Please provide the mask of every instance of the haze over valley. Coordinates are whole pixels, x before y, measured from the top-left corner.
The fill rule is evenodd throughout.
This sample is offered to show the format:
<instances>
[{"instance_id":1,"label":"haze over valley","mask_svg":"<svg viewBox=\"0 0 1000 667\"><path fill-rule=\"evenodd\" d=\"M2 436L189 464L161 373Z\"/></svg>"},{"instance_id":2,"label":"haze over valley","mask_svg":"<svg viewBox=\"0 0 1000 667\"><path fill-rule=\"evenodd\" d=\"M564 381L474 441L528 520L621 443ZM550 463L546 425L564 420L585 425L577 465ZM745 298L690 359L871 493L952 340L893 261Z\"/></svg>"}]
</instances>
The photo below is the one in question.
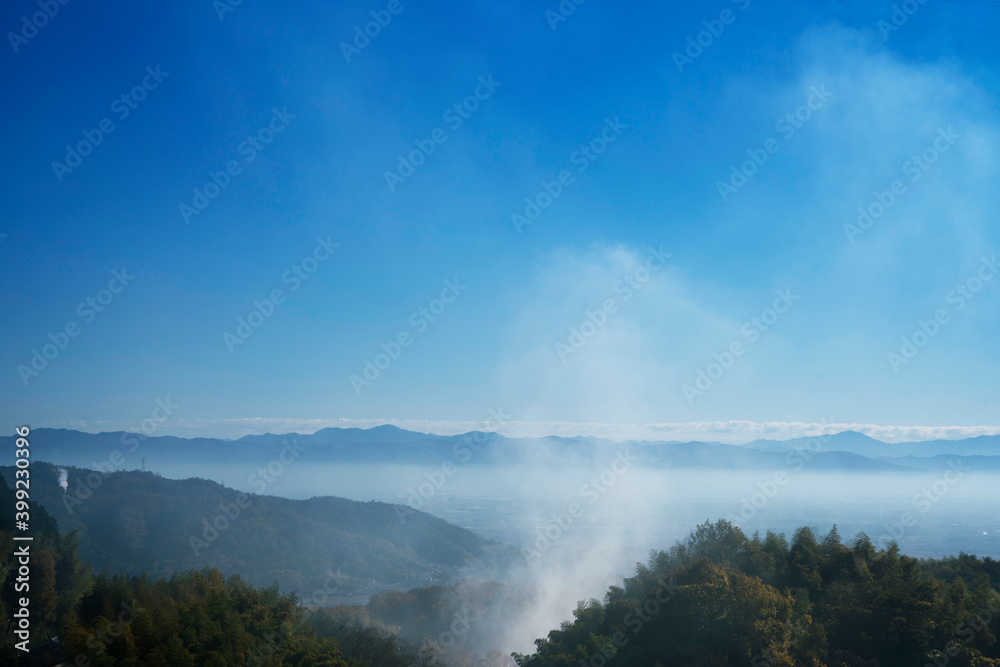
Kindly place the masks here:
<instances>
[{"instance_id":1,"label":"haze over valley","mask_svg":"<svg viewBox=\"0 0 1000 667\"><path fill-rule=\"evenodd\" d=\"M12 1L1 7L4 159L0 166L0 666L54 667L1000 667L1000 259L1000 72L997 47L998 0L817 0L813 2L620 3L573 0L482 2L214 0L190 3Z\"/></svg>"}]
</instances>

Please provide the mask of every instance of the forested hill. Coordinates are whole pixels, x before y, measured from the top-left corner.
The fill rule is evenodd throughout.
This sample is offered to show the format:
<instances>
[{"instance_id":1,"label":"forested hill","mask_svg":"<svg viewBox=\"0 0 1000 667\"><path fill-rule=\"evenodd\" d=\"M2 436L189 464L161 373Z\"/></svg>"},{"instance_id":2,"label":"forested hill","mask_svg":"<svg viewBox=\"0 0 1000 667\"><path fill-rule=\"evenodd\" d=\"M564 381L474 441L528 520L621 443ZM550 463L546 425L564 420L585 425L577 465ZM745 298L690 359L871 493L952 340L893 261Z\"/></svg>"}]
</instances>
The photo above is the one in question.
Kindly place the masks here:
<instances>
[{"instance_id":1,"label":"forested hill","mask_svg":"<svg viewBox=\"0 0 1000 667\"><path fill-rule=\"evenodd\" d=\"M74 665L78 667L227 667L235 665L259 667L440 667L428 652L402 642L381 626L323 622L319 633L313 623L314 615L291 594L281 595L275 586L256 590L236 576L225 579L218 570L208 569L175 574L166 580L102 573L94 577L77 553L76 534L61 535L56 522L44 508L31 501L30 590L24 587L18 558L13 558L15 529L12 511L0 513L0 615L5 629L0 634L0 665ZM0 475L0 508L14 507L15 493ZM30 596L30 622L25 626L15 618L26 595Z\"/></svg>"},{"instance_id":2,"label":"forested hill","mask_svg":"<svg viewBox=\"0 0 1000 667\"><path fill-rule=\"evenodd\" d=\"M61 531L79 530L80 556L99 570L105 568L115 572L169 576L171 572L214 567L227 575L238 574L256 586L278 582L282 590L309 590L329 584L331 574L337 574L337 589L340 594L370 592L373 587L427 585L460 574L488 574L517 555L513 550L427 514L380 502L360 502L330 497L294 500L271 496L249 495L203 479L172 480L139 471L104 474L67 466L67 492L60 487L57 467L37 461L32 467L31 495L57 519ZM13 478L12 468L0 468L6 478Z\"/></svg>"},{"instance_id":3,"label":"forested hill","mask_svg":"<svg viewBox=\"0 0 1000 667\"><path fill-rule=\"evenodd\" d=\"M966 555L940 560L918 560L900 555L894 544L879 552L863 533L845 545L835 528L821 539L808 528L798 529L790 543L779 533L749 538L727 521L700 525L687 540L666 551L652 552L648 565L637 565L636 576L608 590L603 600L579 604L572 621L537 641L537 653L516 658L522 667L554 667L614 665L672 666L831 667L905 667L929 665L956 667L1000 667L1000 646L995 639L1000 629L1000 562Z\"/></svg>"},{"instance_id":4,"label":"forested hill","mask_svg":"<svg viewBox=\"0 0 1000 667\"><path fill-rule=\"evenodd\" d=\"M808 527L797 530L790 542L781 534L748 537L726 520L699 525L686 540L665 551L653 552L647 565L637 565L636 575L609 589L603 599L579 604L573 619L538 640L535 654L513 656L521 667L601 667L608 665L663 667L902 667L907 666L1000 667L1000 561L965 555L938 560L919 560L900 555L894 544L880 552L863 533L845 543L834 529L820 539ZM501 667L509 662L486 641L532 614L533 592L493 583L387 593L375 597L367 607L310 611L275 587L261 591L211 568L174 574L167 580L105 573L94 578L76 554L76 534L60 534L55 519L32 501L32 645L37 657L42 651L79 665L282 665L342 667L393 667L478 664ZM127 507L144 493L117 488L140 483L164 507L154 511L144 503L131 516L183 513L188 505L160 486L180 483L179 491L199 493L200 480L178 483L142 473L108 477L110 495ZM11 513L0 516L0 581L0 617L10 620L16 604ZM15 636L9 632L0 643L0 664L16 664ZM33 466L32 489L58 483L46 466ZM106 537L122 523L94 521L84 527ZM0 507L13 506L13 493L0 476ZM152 533L127 524L129 539L149 540ZM58 635L61 641L40 647L37 642ZM473 664L468 648L487 658ZM307 593L303 600L312 605L325 604ZM276 548L273 543L259 542L257 550ZM395 631L412 638L416 643L391 635Z\"/></svg>"}]
</instances>

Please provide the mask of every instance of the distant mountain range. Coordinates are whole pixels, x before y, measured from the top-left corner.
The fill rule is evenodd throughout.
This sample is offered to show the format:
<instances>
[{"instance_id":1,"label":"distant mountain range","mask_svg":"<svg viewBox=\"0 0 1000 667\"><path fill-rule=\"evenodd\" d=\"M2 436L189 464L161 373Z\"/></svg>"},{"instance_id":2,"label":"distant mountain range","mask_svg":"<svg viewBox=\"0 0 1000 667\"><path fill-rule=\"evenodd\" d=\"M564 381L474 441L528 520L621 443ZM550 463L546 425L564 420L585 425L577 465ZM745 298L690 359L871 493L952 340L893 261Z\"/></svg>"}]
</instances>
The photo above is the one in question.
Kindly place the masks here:
<instances>
[{"instance_id":1,"label":"distant mountain range","mask_svg":"<svg viewBox=\"0 0 1000 667\"><path fill-rule=\"evenodd\" d=\"M940 440L894 443L886 443L854 431L846 431L832 435L809 438L797 438L783 441L771 440L756 440L742 446L763 451L782 452L810 446L815 447L815 443L820 442L823 451L837 451L848 452L871 458L888 457L978 456L1000 456L1000 435L988 435L956 440Z\"/></svg>"},{"instance_id":2,"label":"distant mountain range","mask_svg":"<svg viewBox=\"0 0 1000 667\"><path fill-rule=\"evenodd\" d=\"M287 443L295 442L302 452L301 461L313 464L363 463L372 465L411 464L439 470L443 463L484 466L530 466L536 469L607 466L625 451L634 466L652 470L755 471L766 472L803 468L811 472L923 474L943 470L958 459L966 470L1000 474L1000 436L986 436L962 440L888 444L854 432L782 441L759 440L740 446L711 443L617 442L589 437L508 438L491 432L438 436L384 426L371 429L324 429L313 434L257 435L233 440L163 436L140 439L138 434L117 432L93 434L70 430L36 429L30 435L32 458L31 496L55 517L61 530L79 530L82 557L99 568L165 577L174 571L214 567L228 574L238 573L255 586L278 582L284 590L308 591L331 586L330 577L337 572L335 590L360 596L387 589L430 585L463 576L488 576L520 559L515 550L410 507L329 497L294 500L273 496L249 495L205 479L172 480L137 470L141 456L154 468L160 463L259 465L274 462ZM15 446L12 437L0 439L10 452ZM5 466L0 472L11 481L14 469ZM60 467L65 470L66 491L60 483ZM92 472L100 467L110 474Z\"/></svg>"},{"instance_id":3,"label":"distant mountain range","mask_svg":"<svg viewBox=\"0 0 1000 667\"><path fill-rule=\"evenodd\" d=\"M730 470L776 470L797 461L797 450L809 452L808 468L813 471L900 472L941 467L934 457L970 457L966 462L972 470L1000 470L1000 436L983 436L959 440L942 440L889 444L852 431L826 436L779 441L757 440L740 446L701 442L617 442L591 437L510 438L494 433L472 432L460 435L446 436L414 432L386 425L368 429L323 429L312 434L254 435L234 440L164 436L148 437L128 432L87 433L71 430L37 428L31 435L33 457L63 465L97 468L118 452L142 451L118 467L137 468L138 456L147 457L150 467L182 460L197 463L268 462L290 441L304 447L303 460L318 463L408 464L436 467L447 461L470 465L605 466L627 448L639 466L658 468L688 468ZM0 438L13 446L14 436Z\"/></svg>"},{"instance_id":4,"label":"distant mountain range","mask_svg":"<svg viewBox=\"0 0 1000 667\"><path fill-rule=\"evenodd\" d=\"M253 585L268 586L277 581L283 591L297 590L309 594L320 587L333 594L369 593L390 588L424 586L466 575L487 575L521 557L512 548L487 540L429 514L391 504L325 497L297 500L252 494L248 495L203 479L170 480L145 471L117 472L105 475L87 469L65 466L66 491L60 484L60 468L36 460L31 467L31 499L39 503L55 518L61 531L77 530L80 537L80 556L98 569L167 577L171 572L214 567L228 575L237 573ZM13 485L15 468L2 466L0 473Z\"/></svg>"}]
</instances>

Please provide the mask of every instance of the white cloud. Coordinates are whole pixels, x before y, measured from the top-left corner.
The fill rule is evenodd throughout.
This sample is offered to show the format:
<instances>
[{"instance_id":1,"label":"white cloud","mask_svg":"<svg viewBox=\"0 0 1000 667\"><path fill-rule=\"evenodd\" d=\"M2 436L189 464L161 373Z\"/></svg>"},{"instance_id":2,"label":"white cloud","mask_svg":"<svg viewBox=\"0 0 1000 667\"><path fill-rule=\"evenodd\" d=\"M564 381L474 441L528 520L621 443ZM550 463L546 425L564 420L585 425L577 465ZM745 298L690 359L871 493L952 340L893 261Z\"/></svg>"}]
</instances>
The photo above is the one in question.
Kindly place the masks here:
<instances>
[{"instance_id":1,"label":"white cloud","mask_svg":"<svg viewBox=\"0 0 1000 667\"><path fill-rule=\"evenodd\" d=\"M672 251L660 238L631 249L620 245L577 250L559 249L542 257L503 341L504 357L497 370L497 393L523 420L547 422L556 416L572 421L608 420L638 422L663 412L666 405L681 402L681 373L689 370L682 355L708 333L731 332L738 324L715 315L697 304L701 299L670 256L662 266L655 257Z\"/></svg>"},{"instance_id":2,"label":"white cloud","mask_svg":"<svg viewBox=\"0 0 1000 667\"><path fill-rule=\"evenodd\" d=\"M833 412L855 423L971 420L966 408L996 393L993 387L959 371L969 365L968 347L956 341L977 323L972 308L920 358L921 368L895 376L885 356L915 324L942 306L944 295L992 253L990 230L999 201L991 183L1000 162L1000 130L990 101L971 73L947 61L913 61L871 45L871 35L837 26L806 31L796 52L797 69L776 84L754 72L727 80L720 108L744 110L748 119L733 129L733 157L777 132L773 120L801 105L811 86L826 86L834 95L725 206L707 207L699 223L723 233L731 229L745 248L732 264L711 266L699 259L712 240L685 232L672 249L679 267L659 273L576 353L561 361L555 349L612 292L612 284L644 255L646 244L672 243L671 223L656 228L662 238L596 247L560 249L543 256L510 325L497 375L497 396L527 421L724 423L728 417L812 418ZM801 297L790 315L764 334L705 395L688 405L681 390L734 341L747 344L740 325L770 305L776 288L790 288ZM850 244L843 228L898 178L907 188L875 224ZM917 180L903 166L913 155L931 149L949 127L960 136ZM734 251L723 238L718 251L721 264ZM622 223L624 238L635 239L632 224ZM975 362L992 368L996 361L988 356ZM929 382L948 391L926 392Z\"/></svg>"}]
</instances>

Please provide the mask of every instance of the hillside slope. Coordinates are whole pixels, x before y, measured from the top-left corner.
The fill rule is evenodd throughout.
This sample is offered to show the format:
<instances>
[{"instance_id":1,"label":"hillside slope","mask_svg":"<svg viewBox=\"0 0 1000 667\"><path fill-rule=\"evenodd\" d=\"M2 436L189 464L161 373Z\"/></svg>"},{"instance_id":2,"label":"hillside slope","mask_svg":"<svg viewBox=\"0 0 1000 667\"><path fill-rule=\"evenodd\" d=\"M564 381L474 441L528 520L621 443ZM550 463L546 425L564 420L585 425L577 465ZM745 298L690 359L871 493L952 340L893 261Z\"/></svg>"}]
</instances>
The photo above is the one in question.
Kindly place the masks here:
<instances>
[{"instance_id":1,"label":"hillside slope","mask_svg":"<svg viewBox=\"0 0 1000 667\"><path fill-rule=\"evenodd\" d=\"M80 556L99 569L167 577L171 572L214 567L228 575L237 573L254 585L269 585L277 581L283 590L336 589L337 593L368 593L392 586L424 585L450 579L452 575L490 570L516 556L512 550L427 514L380 502L366 503L331 497L294 500L271 496L247 495L204 479L169 480L147 472L117 472L106 475L80 468L66 467L68 492L60 487L57 467L37 461L32 467L32 497L54 515L61 529L80 531ZM12 478L12 468L0 468L5 477Z\"/></svg>"}]
</instances>

